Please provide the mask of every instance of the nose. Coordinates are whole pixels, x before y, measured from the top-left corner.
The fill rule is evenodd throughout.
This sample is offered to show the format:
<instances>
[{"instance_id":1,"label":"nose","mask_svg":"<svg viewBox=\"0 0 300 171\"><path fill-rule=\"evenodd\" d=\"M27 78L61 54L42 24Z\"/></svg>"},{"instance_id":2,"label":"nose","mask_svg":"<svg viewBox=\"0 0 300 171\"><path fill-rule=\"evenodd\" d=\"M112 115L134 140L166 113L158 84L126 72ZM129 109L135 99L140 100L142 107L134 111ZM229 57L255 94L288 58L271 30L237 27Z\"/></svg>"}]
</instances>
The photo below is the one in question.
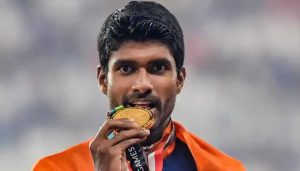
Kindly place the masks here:
<instances>
[{"instance_id":1,"label":"nose","mask_svg":"<svg viewBox=\"0 0 300 171\"><path fill-rule=\"evenodd\" d=\"M140 69L137 74L137 76L132 86L132 90L135 92L144 93L148 92L149 93L153 90L153 86L151 81L149 77L149 73L144 69Z\"/></svg>"}]
</instances>

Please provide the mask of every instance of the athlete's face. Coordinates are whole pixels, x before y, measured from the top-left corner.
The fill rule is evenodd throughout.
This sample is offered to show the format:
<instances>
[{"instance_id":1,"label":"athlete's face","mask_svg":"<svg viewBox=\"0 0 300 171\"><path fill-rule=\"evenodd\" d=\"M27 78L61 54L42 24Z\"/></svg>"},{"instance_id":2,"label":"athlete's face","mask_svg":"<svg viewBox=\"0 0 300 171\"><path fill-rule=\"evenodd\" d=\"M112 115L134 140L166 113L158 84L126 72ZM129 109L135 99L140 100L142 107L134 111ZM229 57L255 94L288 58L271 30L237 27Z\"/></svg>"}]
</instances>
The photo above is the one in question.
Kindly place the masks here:
<instances>
[{"instance_id":1,"label":"athlete's face","mask_svg":"<svg viewBox=\"0 0 300 171\"><path fill-rule=\"evenodd\" d=\"M101 67L98 67L98 77L100 86L103 93L106 94L109 100L110 107L113 108L119 105L124 105L125 107L136 106L147 108L152 111L155 121L153 127L151 128L151 132L161 132L167 125L170 119L171 114L175 104L176 96L181 91L185 77L185 68L181 69L177 75L175 62L173 56L171 55L167 46L157 41L147 41L143 42L127 41L121 45L119 49L111 54L108 65L108 73L104 72Z\"/></svg>"}]
</instances>

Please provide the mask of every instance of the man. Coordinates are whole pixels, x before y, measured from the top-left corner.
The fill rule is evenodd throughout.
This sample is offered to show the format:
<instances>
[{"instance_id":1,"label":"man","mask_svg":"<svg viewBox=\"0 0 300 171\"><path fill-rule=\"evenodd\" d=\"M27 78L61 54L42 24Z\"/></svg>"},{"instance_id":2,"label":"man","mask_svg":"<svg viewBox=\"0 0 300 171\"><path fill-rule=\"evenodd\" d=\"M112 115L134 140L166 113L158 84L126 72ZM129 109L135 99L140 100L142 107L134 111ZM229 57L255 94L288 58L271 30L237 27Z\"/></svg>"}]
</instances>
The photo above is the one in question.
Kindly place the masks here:
<instances>
[{"instance_id":1,"label":"man","mask_svg":"<svg viewBox=\"0 0 300 171\"><path fill-rule=\"evenodd\" d=\"M183 66L184 56L184 46L182 30L175 17L163 6L154 2L132 2L128 3L125 7L112 13L105 21L98 38L98 47L100 62L97 75L101 91L107 96L111 110L120 105L127 107L140 107L150 110L154 118L154 122L150 130L144 129L139 129L135 121L128 119L108 119L101 127L98 132L92 139L70 148L60 153L52 155L40 160L35 166L33 170L82 170L121 171L133 169L126 158L125 150L136 144L140 144L144 150L147 164L150 170L170 170L174 171L185 170L218 171L231 170L245 170L240 162L226 155L189 132L177 122L171 120L171 114L174 107L177 94L181 92L187 72ZM111 138L107 136L114 130L118 130L118 134Z\"/></svg>"}]
</instances>

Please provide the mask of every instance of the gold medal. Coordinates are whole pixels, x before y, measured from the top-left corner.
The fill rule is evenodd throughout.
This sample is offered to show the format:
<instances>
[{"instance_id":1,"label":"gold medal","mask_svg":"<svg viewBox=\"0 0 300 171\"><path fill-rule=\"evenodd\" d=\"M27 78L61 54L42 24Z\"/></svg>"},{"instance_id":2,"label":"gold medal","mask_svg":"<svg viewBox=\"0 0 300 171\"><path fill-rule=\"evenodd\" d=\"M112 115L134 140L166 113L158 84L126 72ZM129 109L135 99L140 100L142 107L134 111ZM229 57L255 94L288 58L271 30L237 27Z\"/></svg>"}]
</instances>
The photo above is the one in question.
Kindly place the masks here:
<instances>
[{"instance_id":1,"label":"gold medal","mask_svg":"<svg viewBox=\"0 0 300 171\"><path fill-rule=\"evenodd\" d=\"M138 124L139 128L143 128L148 129L151 127L154 122L154 120L153 115L151 111L145 108L139 107L130 107L128 108L123 108L119 110L118 110L109 118L114 119L130 118L132 119Z\"/></svg>"}]
</instances>

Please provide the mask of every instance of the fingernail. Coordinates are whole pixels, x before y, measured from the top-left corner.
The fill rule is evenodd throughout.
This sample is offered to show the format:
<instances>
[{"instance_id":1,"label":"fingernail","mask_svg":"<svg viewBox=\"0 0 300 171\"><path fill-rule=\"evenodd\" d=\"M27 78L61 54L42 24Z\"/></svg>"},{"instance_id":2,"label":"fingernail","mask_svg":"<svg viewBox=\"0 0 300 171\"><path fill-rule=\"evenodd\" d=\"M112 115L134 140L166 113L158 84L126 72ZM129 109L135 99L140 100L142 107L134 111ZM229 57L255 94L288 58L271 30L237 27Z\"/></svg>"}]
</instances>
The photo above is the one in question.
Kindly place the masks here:
<instances>
[{"instance_id":1,"label":"fingernail","mask_svg":"<svg viewBox=\"0 0 300 171\"><path fill-rule=\"evenodd\" d=\"M129 118L130 121L135 122L135 119L131 118Z\"/></svg>"},{"instance_id":2,"label":"fingernail","mask_svg":"<svg viewBox=\"0 0 300 171\"><path fill-rule=\"evenodd\" d=\"M143 130L145 133L146 134L150 134L150 131L147 129L143 129Z\"/></svg>"}]
</instances>

